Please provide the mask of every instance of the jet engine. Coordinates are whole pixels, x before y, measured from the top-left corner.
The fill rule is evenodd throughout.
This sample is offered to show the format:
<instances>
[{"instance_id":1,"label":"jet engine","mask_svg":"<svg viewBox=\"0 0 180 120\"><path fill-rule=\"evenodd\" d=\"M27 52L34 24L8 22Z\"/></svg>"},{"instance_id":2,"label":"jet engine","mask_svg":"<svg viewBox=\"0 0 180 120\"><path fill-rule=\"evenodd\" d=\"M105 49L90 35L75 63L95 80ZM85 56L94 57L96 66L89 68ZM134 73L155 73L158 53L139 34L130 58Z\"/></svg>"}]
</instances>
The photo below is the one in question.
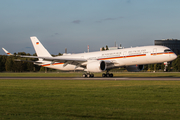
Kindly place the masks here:
<instances>
[{"instance_id":1,"label":"jet engine","mask_svg":"<svg viewBox=\"0 0 180 120\"><path fill-rule=\"evenodd\" d=\"M105 61L88 61L86 68L86 71L91 72L101 72L106 70L106 65Z\"/></svg>"},{"instance_id":2,"label":"jet engine","mask_svg":"<svg viewBox=\"0 0 180 120\"><path fill-rule=\"evenodd\" d=\"M127 66L126 68L128 72L138 72L144 69L144 65L134 65L132 66Z\"/></svg>"}]
</instances>

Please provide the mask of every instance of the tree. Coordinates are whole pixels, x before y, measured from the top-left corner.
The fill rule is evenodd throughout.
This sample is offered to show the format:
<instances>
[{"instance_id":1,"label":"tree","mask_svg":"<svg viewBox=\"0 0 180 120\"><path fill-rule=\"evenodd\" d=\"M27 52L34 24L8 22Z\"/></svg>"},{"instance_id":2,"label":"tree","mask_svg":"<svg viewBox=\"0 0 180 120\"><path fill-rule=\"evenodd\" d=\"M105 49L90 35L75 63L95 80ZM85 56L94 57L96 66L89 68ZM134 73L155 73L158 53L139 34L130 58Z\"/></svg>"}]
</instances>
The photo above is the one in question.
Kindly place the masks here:
<instances>
[{"instance_id":1,"label":"tree","mask_svg":"<svg viewBox=\"0 0 180 120\"><path fill-rule=\"evenodd\" d=\"M172 62L172 66L175 71L179 71L180 73L180 55L178 55L178 57Z\"/></svg>"},{"instance_id":2,"label":"tree","mask_svg":"<svg viewBox=\"0 0 180 120\"><path fill-rule=\"evenodd\" d=\"M64 54L58 53L58 56L62 56Z\"/></svg>"},{"instance_id":3,"label":"tree","mask_svg":"<svg viewBox=\"0 0 180 120\"><path fill-rule=\"evenodd\" d=\"M150 66L150 70L154 70L154 64L151 64Z\"/></svg>"},{"instance_id":4,"label":"tree","mask_svg":"<svg viewBox=\"0 0 180 120\"><path fill-rule=\"evenodd\" d=\"M106 44L106 48L102 47L102 51L107 50L109 50L108 46Z\"/></svg>"},{"instance_id":5,"label":"tree","mask_svg":"<svg viewBox=\"0 0 180 120\"><path fill-rule=\"evenodd\" d=\"M30 72L34 71L34 67L35 68L33 63L31 62L27 62L27 71L32 71Z\"/></svg>"},{"instance_id":6,"label":"tree","mask_svg":"<svg viewBox=\"0 0 180 120\"><path fill-rule=\"evenodd\" d=\"M144 69L142 70L148 70L148 65L144 65Z\"/></svg>"},{"instance_id":7,"label":"tree","mask_svg":"<svg viewBox=\"0 0 180 120\"><path fill-rule=\"evenodd\" d=\"M13 67L13 62L12 57L9 56L9 58L8 56L5 64L5 67L6 71L12 72L13 70L12 71Z\"/></svg>"},{"instance_id":8,"label":"tree","mask_svg":"<svg viewBox=\"0 0 180 120\"><path fill-rule=\"evenodd\" d=\"M109 50L108 46L106 44L106 50Z\"/></svg>"},{"instance_id":9,"label":"tree","mask_svg":"<svg viewBox=\"0 0 180 120\"><path fill-rule=\"evenodd\" d=\"M164 72L164 68L165 66L163 62L161 65L161 70L163 70Z\"/></svg>"},{"instance_id":10,"label":"tree","mask_svg":"<svg viewBox=\"0 0 180 120\"><path fill-rule=\"evenodd\" d=\"M6 61L7 57L8 56L3 55L0 55L0 72L6 71L5 66Z\"/></svg>"},{"instance_id":11,"label":"tree","mask_svg":"<svg viewBox=\"0 0 180 120\"><path fill-rule=\"evenodd\" d=\"M106 50L104 49L106 48L102 47L102 51Z\"/></svg>"}]
</instances>

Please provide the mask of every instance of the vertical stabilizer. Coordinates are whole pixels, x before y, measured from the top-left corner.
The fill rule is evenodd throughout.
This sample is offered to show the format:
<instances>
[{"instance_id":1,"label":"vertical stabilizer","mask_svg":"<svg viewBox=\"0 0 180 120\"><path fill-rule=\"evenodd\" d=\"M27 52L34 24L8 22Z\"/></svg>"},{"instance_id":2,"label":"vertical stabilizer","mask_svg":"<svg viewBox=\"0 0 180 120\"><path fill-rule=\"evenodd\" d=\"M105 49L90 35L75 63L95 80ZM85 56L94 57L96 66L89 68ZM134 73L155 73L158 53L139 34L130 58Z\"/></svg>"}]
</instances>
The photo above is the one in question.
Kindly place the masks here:
<instances>
[{"instance_id":1,"label":"vertical stabilizer","mask_svg":"<svg viewBox=\"0 0 180 120\"><path fill-rule=\"evenodd\" d=\"M14 55L10 53L6 50L7 49L2 48L7 55Z\"/></svg>"},{"instance_id":2,"label":"vertical stabilizer","mask_svg":"<svg viewBox=\"0 0 180 120\"><path fill-rule=\"evenodd\" d=\"M35 50L38 57L51 57L50 53L49 53L41 43L37 38L38 37L32 36L34 37L30 37L31 40Z\"/></svg>"}]
</instances>

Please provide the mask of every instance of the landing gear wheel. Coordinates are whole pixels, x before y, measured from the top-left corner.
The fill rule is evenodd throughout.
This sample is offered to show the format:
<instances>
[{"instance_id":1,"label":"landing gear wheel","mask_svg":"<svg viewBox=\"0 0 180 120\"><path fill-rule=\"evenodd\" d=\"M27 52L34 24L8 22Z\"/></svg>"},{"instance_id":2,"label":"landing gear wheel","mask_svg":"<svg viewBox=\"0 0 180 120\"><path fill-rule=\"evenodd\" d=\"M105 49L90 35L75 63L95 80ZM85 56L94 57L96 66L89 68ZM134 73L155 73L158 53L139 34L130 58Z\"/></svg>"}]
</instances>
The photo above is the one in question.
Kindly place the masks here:
<instances>
[{"instance_id":1,"label":"landing gear wheel","mask_svg":"<svg viewBox=\"0 0 180 120\"><path fill-rule=\"evenodd\" d=\"M106 73L106 77L110 77L110 74L108 73Z\"/></svg>"},{"instance_id":2,"label":"landing gear wheel","mask_svg":"<svg viewBox=\"0 0 180 120\"><path fill-rule=\"evenodd\" d=\"M102 77L113 77L113 74L111 73L104 73L103 72Z\"/></svg>"},{"instance_id":3,"label":"landing gear wheel","mask_svg":"<svg viewBox=\"0 0 180 120\"><path fill-rule=\"evenodd\" d=\"M106 77L108 76L104 73L103 72L102 77Z\"/></svg>"},{"instance_id":4,"label":"landing gear wheel","mask_svg":"<svg viewBox=\"0 0 180 120\"><path fill-rule=\"evenodd\" d=\"M88 74L90 73L86 74L83 74L82 77L85 78L85 77L89 78L94 77L94 74Z\"/></svg>"},{"instance_id":5,"label":"landing gear wheel","mask_svg":"<svg viewBox=\"0 0 180 120\"><path fill-rule=\"evenodd\" d=\"M91 74L91 77L94 77L94 74Z\"/></svg>"},{"instance_id":6,"label":"landing gear wheel","mask_svg":"<svg viewBox=\"0 0 180 120\"><path fill-rule=\"evenodd\" d=\"M113 77L113 76L112 72L110 75L109 73L109 77Z\"/></svg>"},{"instance_id":7,"label":"landing gear wheel","mask_svg":"<svg viewBox=\"0 0 180 120\"><path fill-rule=\"evenodd\" d=\"M83 79L84 78L88 76L85 74L82 75Z\"/></svg>"},{"instance_id":8,"label":"landing gear wheel","mask_svg":"<svg viewBox=\"0 0 180 120\"><path fill-rule=\"evenodd\" d=\"M92 76L89 74L87 74L87 77L90 78Z\"/></svg>"}]
</instances>

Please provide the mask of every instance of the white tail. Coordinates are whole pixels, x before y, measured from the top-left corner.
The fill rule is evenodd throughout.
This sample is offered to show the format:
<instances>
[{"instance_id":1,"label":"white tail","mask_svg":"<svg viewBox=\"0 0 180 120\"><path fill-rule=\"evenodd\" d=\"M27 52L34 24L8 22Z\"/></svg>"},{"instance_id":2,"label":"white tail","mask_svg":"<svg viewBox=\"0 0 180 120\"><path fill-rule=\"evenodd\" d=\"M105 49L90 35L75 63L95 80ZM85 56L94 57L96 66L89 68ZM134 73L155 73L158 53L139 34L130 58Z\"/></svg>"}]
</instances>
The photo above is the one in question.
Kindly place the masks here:
<instances>
[{"instance_id":1,"label":"white tail","mask_svg":"<svg viewBox=\"0 0 180 120\"><path fill-rule=\"evenodd\" d=\"M7 49L2 48L7 55L13 55L6 50Z\"/></svg>"},{"instance_id":2,"label":"white tail","mask_svg":"<svg viewBox=\"0 0 180 120\"><path fill-rule=\"evenodd\" d=\"M32 36L34 37L30 37L31 40L35 50L38 57L51 57L50 53L49 53L41 43L37 38L38 37Z\"/></svg>"}]
</instances>

